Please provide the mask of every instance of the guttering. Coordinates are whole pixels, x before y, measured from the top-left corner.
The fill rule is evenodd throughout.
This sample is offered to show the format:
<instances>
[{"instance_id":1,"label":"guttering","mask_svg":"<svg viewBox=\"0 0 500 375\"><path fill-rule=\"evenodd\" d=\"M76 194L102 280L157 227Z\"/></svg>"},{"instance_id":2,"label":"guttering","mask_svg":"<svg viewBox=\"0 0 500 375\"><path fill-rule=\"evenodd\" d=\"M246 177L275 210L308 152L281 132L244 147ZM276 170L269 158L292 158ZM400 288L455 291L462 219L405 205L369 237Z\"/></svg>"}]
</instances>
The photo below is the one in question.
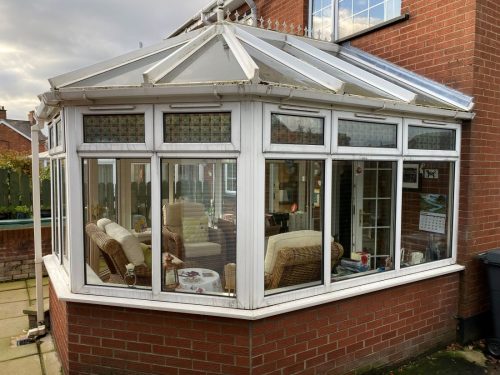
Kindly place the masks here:
<instances>
[{"instance_id":1,"label":"guttering","mask_svg":"<svg viewBox=\"0 0 500 375\"><path fill-rule=\"evenodd\" d=\"M356 107L361 107L368 110L395 112L417 115L459 120L472 120L476 114L472 112L467 112L456 109L447 109L414 105L395 101L347 95L339 95L334 93L299 89L293 88L293 99L330 105L338 105ZM148 87L109 87L90 89L66 88L58 91L58 99L80 105L88 104L88 100L101 100L105 101L111 99L130 100L134 98L152 99L184 96L188 97L213 96L215 85L168 85ZM218 95L225 96L229 95L236 96L257 96L263 98L268 97L285 98L290 96L291 91L290 87L255 84L246 84L241 88L242 84L226 84L224 85L216 85ZM51 99L55 93L49 92L41 96L48 95Z\"/></svg>"}]
</instances>

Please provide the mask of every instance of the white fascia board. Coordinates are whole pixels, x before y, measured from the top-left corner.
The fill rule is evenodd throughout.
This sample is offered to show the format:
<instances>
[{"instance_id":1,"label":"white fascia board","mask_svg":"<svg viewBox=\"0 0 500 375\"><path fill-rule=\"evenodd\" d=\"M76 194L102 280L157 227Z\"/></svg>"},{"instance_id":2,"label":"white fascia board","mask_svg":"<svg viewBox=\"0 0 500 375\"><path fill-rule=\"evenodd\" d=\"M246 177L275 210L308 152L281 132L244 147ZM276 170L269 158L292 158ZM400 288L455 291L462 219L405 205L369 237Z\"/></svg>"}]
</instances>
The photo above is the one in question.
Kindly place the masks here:
<instances>
[{"instance_id":1,"label":"white fascia board","mask_svg":"<svg viewBox=\"0 0 500 375\"><path fill-rule=\"evenodd\" d=\"M12 130L25 138L31 142L31 138L26 135L18 130L10 124L9 124L7 120L0 120L0 125L4 125Z\"/></svg>"},{"instance_id":2,"label":"white fascia board","mask_svg":"<svg viewBox=\"0 0 500 375\"><path fill-rule=\"evenodd\" d=\"M457 120L472 120L475 114L471 112L460 111L414 105L400 102L378 99L347 95L341 95L310 90L303 90L277 86L254 84L237 84L209 85L205 84L200 86L178 85L165 85L150 87L131 87L121 88L107 87L83 90L75 88L60 89L58 99L71 102L67 105L88 105L89 100L101 100L105 103L109 101L123 103L126 99L127 103L139 99L150 102L154 98L163 102L169 97L177 99L182 96L188 98L213 98L213 96L233 95L237 97L248 97L255 95L264 101L266 97L273 98L285 98L289 101L297 100L326 105L339 105L349 107L356 107L384 113L392 113L416 115L420 118L439 118Z\"/></svg>"},{"instance_id":3,"label":"white fascia board","mask_svg":"<svg viewBox=\"0 0 500 375\"><path fill-rule=\"evenodd\" d=\"M147 83L154 84L155 83L164 77L170 72L190 57L219 33L218 28L214 25L213 25L205 29L205 30L179 49L159 62L143 73L144 83L149 84Z\"/></svg>"},{"instance_id":4,"label":"white fascia board","mask_svg":"<svg viewBox=\"0 0 500 375\"><path fill-rule=\"evenodd\" d=\"M128 64L175 47L183 44L195 37L203 31L203 29L199 30L196 30L161 42L148 47L145 47L117 57L68 73L57 76L48 80L52 88L59 88L67 86L80 81Z\"/></svg>"},{"instance_id":5,"label":"white fascia board","mask_svg":"<svg viewBox=\"0 0 500 375\"><path fill-rule=\"evenodd\" d=\"M390 78L399 82L409 87L419 91L437 100L467 111L471 111L474 107L473 98L453 89L403 68L353 47L342 47L339 52L340 54Z\"/></svg>"},{"instance_id":6,"label":"white fascia board","mask_svg":"<svg viewBox=\"0 0 500 375\"><path fill-rule=\"evenodd\" d=\"M259 76L259 68L248 53L243 47L237 39L231 27L224 24L222 34L225 40L241 67L249 81L253 83L257 83L260 81Z\"/></svg>"},{"instance_id":7,"label":"white fascia board","mask_svg":"<svg viewBox=\"0 0 500 375\"><path fill-rule=\"evenodd\" d=\"M344 91L344 82L332 76L309 64L304 62L249 33L240 28L235 27L236 35L239 39L273 59L313 81L333 91L338 94L342 94Z\"/></svg>"},{"instance_id":8,"label":"white fascia board","mask_svg":"<svg viewBox=\"0 0 500 375\"><path fill-rule=\"evenodd\" d=\"M391 96L398 98L408 103L415 103L417 95L412 92L379 77L373 74L346 62L321 50L311 46L311 45L292 36L288 35L286 38L286 42L293 47L339 70L360 80L385 92Z\"/></svg>"}]
</instances>

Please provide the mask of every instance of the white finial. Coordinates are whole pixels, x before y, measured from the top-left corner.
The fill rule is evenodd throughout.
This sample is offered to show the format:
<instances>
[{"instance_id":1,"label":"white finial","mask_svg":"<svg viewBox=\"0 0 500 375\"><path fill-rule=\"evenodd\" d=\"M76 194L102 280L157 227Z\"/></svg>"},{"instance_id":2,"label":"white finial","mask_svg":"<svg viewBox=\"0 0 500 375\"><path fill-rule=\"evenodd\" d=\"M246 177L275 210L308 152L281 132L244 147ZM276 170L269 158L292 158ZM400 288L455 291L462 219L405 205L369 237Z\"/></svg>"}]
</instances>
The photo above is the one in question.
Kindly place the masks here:
<instances>
[{"instance_id":1,"label":"white finial","mask_svg":"<svg viewBox=\"0 0 500 375\"><path fill-rule=\"evenodd\" d=\"M304 29L304 36L308 36L309 30L310 29L306 26Z\"/></svg>"},{"instance_id":2,"label":"white finial","mask_svg":"<svg viewBox=\"0 0 500 375\"><path fill-rule=\"evenodd\" d=\"M269 17L267 21L267 28L269 31L272 27L272 21Z\"/></svg>"},{"instance_id":3,"label":"white finial","mask_svg":"<svg viewBox=\"0 0 500 375\"><path fill-rule=\"evenodd\" d=\"M226 19L229 21L231 21L230 16L231 16L231 12L228 10L230 9L226 10Z\"/></svg>"},{"instance_id":4,"label":"white finial","mask_svg":"<svg viewBox=\"0 0 500 375\"><path fill-rule=\"evenodd\" d=\"M261 16L259 20L260 24L260 27L263 28L264 28L264 23L265 21L263 17Z\"/></svg>"},{"instance_id":5,"label":"white finial","mask_svg":"<svg viewBox=\"0 0 500 375\"><path fill-rule=\"evenodd\" d=\"M300 23L297 28L297 34L300 35L302 34L302 26Z\"/></svg>"},{"instance_id":6,"label":"white finial","mask_svg":"<svg viewBox=\"0 0 500 375\"><path fill-rule=\"evenodd\" d=\"M295 27L294 23L291 23L290 26L290 34L295 34Z\"/></svg>"},{"instance_id":7,"label":"white finial","mask_svg":"<svg viewBox=\"0 0 500 375\"><path fill-rule=\"evenodd\" d=\"M287 33L287 25L285 20L282 25L283 29L282 30L283 33Z\"/></svg>"},{"instance_id":8,"label":"white finial","mask_svg":"<svg viewBox=\"0 0 500 375\"><path fill-rule=\"evenodd\" d=\"M275 23L275 31L279 31L279 27L280 25L278 20L276 20Z\"/></svg>"},{"instance_id":9,"label":"white finial","mask_svg":"<svg viewBox=\"0 0 500 375\"><path fill-rule=\"evenodd\" d=\"M237 10L236 10L234 14L235 16L235 22L238 22L239 18L239 14Z\"/></svg>"},{"instance_id":10,"label":"white finial","mask_svg":"<svg viewBox=\"0 0 500 375\"><path fill-rule=\"evenodd\" d=\"M217 22L221 22L224 21L224 0L217 0Z\"/></svg>"}]
</instances>

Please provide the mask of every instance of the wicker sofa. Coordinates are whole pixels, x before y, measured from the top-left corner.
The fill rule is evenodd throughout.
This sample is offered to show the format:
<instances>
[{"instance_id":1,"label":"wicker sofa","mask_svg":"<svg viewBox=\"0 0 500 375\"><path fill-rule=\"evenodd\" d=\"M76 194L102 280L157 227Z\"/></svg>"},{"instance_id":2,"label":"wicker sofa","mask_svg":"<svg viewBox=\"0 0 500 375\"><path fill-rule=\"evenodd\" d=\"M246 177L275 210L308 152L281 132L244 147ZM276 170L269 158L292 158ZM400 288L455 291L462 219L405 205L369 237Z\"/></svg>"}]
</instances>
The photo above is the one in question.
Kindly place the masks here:
<instances>
[{"instance_id":1,"label":"wicker sofa","mask_svg":"<svg viewBox=\"0 0 500 375\"><path fill-rule=\"evenodd\" d=\"M91 222L86 225L85 230L90 240L99 250L110 272L110 277L102 281L117 283L125 283L126 265L132 262L127 257L120 243L96 225L96 223ZM145 264L135 265L134 272L136 276L136 285L147 286L151 286L151 269Z\"/></svg>"},{"instance_id":2,"label":"wicker sofa","mask_svg":"<svg viewBox=\"0 0 500 375\"><path fill-rule=\"evenodd\" d=\"M265 290L296 285L321 280L322 271L323 271L322 263L323 255L321 241L322 241L321 232L306 230L289 232L271 236L268 245L265 262ZM344 252L342 245L333 241L331 243L331 263L332 271L337 266Z\"/></svg>"}]
</instances>

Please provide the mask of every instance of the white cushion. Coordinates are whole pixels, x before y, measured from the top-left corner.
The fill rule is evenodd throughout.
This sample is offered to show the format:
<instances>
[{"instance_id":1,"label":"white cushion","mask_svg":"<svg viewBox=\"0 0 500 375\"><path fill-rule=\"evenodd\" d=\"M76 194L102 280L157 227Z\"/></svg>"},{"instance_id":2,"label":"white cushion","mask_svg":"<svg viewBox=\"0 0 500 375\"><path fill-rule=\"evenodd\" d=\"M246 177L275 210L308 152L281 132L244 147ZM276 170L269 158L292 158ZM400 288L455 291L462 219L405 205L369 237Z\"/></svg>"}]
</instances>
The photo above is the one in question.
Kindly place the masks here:
<instances>
[{"instance_id":1,"label":"white cushion","mask_svg":"<svg viewBox=\"0 0 500 375\"><path fill-rule=\"evenodd\" d=\"M186 258L199 257L217 255L221 254L221 245L217 243L211 242L200 242L196 243L184 243L185 253Z\"/></svg>"},{"instance_id":2,"label":"white cushion","mask_svg":"<svg viewBox=\"0 0 500 375\"><path fill-rule=\"evenodd\" d=\"M102 230L103 231L105 231L105 226L111 223L113 223L113 221L107 218L102 218L98 220L96 224L98 228Z\"/></svg>"},{"instance_id":3,"label":"white cushion","mask_svg":"<svg viewBox=\"0 0 500 375\"><path fill-rule=\"evenodd\" d=\"M208 229L208 217L204 215L200 217L183 217L182 220L183 235L183 239L185 243L190 243L207 242L209 238Z\"/></svg>"},{"instance_id":4,"label":"white cushion","mask_svg":"<svg viewBox=\"0 0 500 375\"><path fill-rule=\"evenodd\" d=\"M130 262L137 266L144 264L145 260L143 251L137 238L131 233L120 225L116 223L109 223L105 228L107 234L118 242L119 242L126 256Z\"/></svg>"},{"instance_id":5,"label":"white cushion","mask_svg":"<svg viewBox=\"0 0 500 375\"><path fill-rule=\"evenodd\" d=\"M279 250L286 247L300 247L317 245L322 243L322 232L310 230L301 230L299 231L288 232L275 235L269 237L267 245L267 249L265 257L265 273L272 273L277 257Z\"/></svg>"}]
</instances>

